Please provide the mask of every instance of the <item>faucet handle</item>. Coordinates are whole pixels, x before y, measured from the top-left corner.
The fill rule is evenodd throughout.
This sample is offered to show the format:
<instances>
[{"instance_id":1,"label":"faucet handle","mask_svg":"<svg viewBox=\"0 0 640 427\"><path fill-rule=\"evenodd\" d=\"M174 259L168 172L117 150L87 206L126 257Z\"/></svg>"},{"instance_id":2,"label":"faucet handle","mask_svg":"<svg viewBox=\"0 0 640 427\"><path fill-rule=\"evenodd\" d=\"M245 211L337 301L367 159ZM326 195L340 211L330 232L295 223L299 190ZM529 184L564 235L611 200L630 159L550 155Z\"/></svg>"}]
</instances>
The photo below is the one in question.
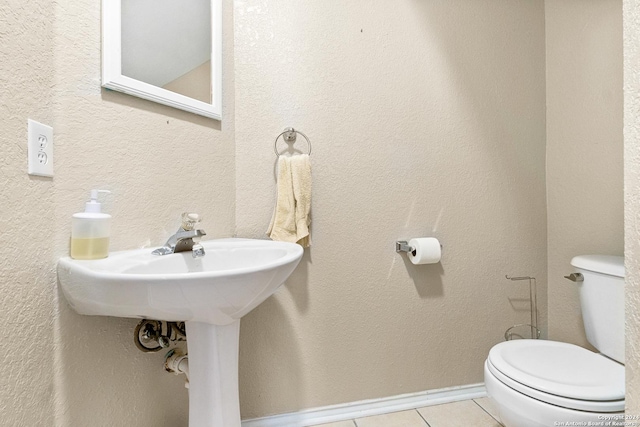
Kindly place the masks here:
<instances>
[{"instance_id":1,"label":"faucet handle","mask_svg":"<svg viewBox=\"0 0 640 427\"><path fill-rule=\"evenodd\" d=\"M196 213L190 213L184 212L181 217L182 223L182 228L186 231L190 231L194 229L197 223L201 222L201 216Z\"/></svg>"}]
</instances>

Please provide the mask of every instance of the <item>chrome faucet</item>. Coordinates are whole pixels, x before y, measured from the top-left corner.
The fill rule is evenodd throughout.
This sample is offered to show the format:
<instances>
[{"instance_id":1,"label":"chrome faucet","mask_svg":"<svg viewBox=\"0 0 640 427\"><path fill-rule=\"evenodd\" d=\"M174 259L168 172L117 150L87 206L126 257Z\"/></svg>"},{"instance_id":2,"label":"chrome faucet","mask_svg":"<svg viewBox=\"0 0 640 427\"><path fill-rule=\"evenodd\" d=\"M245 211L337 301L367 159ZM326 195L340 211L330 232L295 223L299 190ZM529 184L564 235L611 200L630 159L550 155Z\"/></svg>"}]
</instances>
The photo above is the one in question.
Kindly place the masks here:
<instances>
[{"instance_id":1,"label":"chrome faucet","mask_svg":"<svg viewBox=\"0 0 640 427\"><path fill-rule=\"evenodd\" d=\"M205 253L203 246L199 243L193 240L206 235L205 230L197 229L195 227L201 220L199 215L194 213L183 213L181 217L182 223L177 232L168 239L164 246L157 249L152 252L153 255L164 255L186 251L191 251L194 258L203 257Z\"/></svg>"}]
</instances>

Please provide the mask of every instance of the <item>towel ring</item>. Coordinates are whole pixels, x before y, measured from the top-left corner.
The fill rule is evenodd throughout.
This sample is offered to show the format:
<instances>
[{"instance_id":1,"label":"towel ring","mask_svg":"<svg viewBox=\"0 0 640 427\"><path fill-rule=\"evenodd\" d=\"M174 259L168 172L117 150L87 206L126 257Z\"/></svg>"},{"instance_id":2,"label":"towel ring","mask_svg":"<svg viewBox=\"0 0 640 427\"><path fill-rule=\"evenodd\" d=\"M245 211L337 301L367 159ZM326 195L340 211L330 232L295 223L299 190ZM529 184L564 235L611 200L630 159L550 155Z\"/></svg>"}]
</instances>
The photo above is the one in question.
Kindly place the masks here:
<instances>
[{"instance_id":1,"label":"towel ring","mask_svg":"<svg viewBox=\"0 0 640 427\"><path fill-rule=\"evenodd\" d=\"M285 130L277 136L274 142L274 151L277 157L280 157L280 154L277 149L277 144L278 140L282 135L285 142L290 143L295 143L297 138L297 134L302 135L306 141L308 146L308 155L312 154L311 153L312 147L309 138L302 132L291 127L285 128Z\"/></svg>"}]
</instances>

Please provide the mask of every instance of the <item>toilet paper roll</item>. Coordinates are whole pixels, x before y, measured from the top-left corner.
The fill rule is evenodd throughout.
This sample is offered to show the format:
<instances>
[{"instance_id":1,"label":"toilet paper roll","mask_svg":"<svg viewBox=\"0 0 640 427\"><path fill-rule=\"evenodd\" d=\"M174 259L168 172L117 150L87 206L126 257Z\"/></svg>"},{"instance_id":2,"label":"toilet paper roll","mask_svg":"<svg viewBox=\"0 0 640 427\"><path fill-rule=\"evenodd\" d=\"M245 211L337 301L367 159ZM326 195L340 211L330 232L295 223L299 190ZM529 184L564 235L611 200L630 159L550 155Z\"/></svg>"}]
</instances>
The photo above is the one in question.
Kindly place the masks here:
<instances>
[{"instance_id":1,"label":"toilet paper roll","mask_svg":"<svg viewBox=\"0 0 640 427\"><path fill-rule=\"evenodd\" d=\"M417 265L422 264L431 264L438 263L441 259L441 247L438 239L431 237L426 237L424 238L417 238L411 239L407 244L413 248L414 251L408 252L408 257L412 263Z\"/></svg>"}]
</instances>

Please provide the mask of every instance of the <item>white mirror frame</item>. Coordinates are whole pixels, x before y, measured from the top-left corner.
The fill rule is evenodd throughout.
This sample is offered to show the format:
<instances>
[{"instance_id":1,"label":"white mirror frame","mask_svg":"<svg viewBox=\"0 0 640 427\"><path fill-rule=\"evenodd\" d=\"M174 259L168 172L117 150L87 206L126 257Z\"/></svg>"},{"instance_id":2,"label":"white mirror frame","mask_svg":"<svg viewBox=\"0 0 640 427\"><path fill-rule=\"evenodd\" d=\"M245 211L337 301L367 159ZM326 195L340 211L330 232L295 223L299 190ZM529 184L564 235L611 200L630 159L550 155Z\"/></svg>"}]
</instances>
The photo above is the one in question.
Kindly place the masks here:
<instances>
[{"instance_id":1,"label":"white mirror frame","mask_svg":"<svg viewBox=\"0 0 640 427\"><path fill-rule=\"evenodd\" d=\"M211 0L212 38L211 67L211 74L212 102L208 103L198 100L122 75L121 68L121 0L102 0L102 86L106 88L121 92L194 113L219 120L222 118L222 31L221 0Z\"/></svg>"}]
</instances>

